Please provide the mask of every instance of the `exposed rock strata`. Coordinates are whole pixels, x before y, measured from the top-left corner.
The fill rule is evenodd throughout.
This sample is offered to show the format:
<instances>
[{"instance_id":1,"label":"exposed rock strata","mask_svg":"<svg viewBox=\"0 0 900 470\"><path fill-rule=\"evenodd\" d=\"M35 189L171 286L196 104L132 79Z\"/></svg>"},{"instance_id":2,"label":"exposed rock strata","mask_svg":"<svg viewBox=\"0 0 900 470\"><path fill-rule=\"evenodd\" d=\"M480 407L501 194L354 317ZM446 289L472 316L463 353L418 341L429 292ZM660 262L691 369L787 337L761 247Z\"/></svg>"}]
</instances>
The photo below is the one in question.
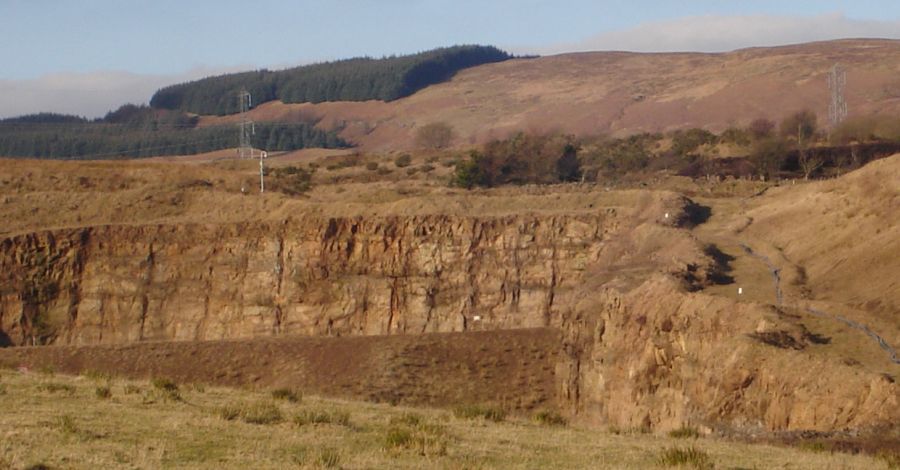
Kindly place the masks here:
<instances>
[{"instance_id":1,"label":"exposed rock strata","mask_svg":"<svg viewBox=\"0 0 900 470\"><path fill-rule=\"evenodd\" d=\"M280 223L247 223L227 225L109 226L35 233L0 241L0 328L12 344L102 344L149 340L193 340L254 337L283 334L324 335L373 335L541 327L559 323L558 295L574 286L580 272L597 257L603 241L618 224L614 211L610 214L549 217L513 216L486 218L434 216L284 220Z\"/></svg>"}]
</instances>

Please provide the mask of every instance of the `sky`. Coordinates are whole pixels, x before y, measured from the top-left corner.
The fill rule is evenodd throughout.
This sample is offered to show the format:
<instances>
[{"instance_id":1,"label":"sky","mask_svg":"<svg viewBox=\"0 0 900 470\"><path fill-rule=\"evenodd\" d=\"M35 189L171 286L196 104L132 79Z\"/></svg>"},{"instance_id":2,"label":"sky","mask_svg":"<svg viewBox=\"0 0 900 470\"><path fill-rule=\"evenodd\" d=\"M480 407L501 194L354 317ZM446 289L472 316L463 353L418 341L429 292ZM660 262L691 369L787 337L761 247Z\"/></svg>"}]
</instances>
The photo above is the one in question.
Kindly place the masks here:
<instances>
[{"instance_id":1,"label":"sky","mask_svg":"<svg viewBox=\"0 0 900 470\"><path fill-rule=\"evenodd\" d=\"M900 39L900 1L894 0L742 0L371 0L252 0L0 0L0 87L0 118L45 110L98 117L126 102L146 103L154 91L163 86L214 74L260 68L275 69L330 59L411 53L454 44L490 44L518 54L549 54L594 50L626 50L642 52L696 51L711 52L851 37L874 37Z\"/></svg>"}]
</instances>

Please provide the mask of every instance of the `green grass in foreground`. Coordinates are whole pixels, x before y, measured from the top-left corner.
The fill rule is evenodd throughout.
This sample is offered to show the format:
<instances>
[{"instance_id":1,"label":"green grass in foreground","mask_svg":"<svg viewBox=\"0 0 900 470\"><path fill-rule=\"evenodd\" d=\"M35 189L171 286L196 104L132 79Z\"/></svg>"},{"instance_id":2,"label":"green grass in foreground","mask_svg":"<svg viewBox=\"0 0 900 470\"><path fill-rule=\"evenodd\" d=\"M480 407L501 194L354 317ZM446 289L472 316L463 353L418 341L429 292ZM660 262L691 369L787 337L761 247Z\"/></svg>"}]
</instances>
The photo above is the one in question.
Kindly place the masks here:
<instances>
[{"instance_id":1,"label":"green grass in foreground","mask_svg":"<svg viewBox=\"0 0 900 470\"><path fill-rule=\"evenodd\" d=\"M543 410L530 417L507 417L491 408L468 406L454 410L414 409L387 405L326 399L268 390L253 391L177 384L163 379L141 382L89 376L77 377L1 370L0 379L0 468L121 468L346 468L527 469L552 468L840 468L873 470L889 467L886 459L738 443L695 437L687 446L683 438L635 433L619 434L570 426L558 415Z\"/></svg>"}]
</instances>

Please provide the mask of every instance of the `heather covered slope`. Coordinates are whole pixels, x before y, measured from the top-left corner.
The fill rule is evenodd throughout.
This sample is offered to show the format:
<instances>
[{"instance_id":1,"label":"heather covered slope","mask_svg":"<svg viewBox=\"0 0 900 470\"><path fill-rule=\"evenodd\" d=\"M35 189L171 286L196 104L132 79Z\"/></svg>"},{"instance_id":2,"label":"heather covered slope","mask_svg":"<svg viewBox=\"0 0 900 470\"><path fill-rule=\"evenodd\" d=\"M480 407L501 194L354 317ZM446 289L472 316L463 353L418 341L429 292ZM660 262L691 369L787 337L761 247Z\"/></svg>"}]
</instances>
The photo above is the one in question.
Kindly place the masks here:
<instances>
[{"instance_id":1,"label":"heather covered slope","mask_svg":"<svg viewBox=\"0 0 900 470\"><path fill-rule=\"evenodd\" d=\"M411 148L417 128L433 122L445 122L453 126L458 146L500 137L519 130L554 131L578 134L607 133L617 135L695 127L702 127L717 131L761 117L778 120L792 112L809 108L825 120L830 96L825 76L837 62L847 69L846 95L851 116L891 113L900 111L900 40L843 40L770 48L756 48L718 54L684 53L645 54L621 52L597 52L568 54L484 65L463 70L448 82L427 87L414 95L387 103L377 101L287 105L277 101L264 104L249 113L258 121L306 119L314 115L322 128L341 130L341 136L368 149ZM234 116L202 118L201 125L212 125L235 120Z\"/></svg>"}]
</instances>

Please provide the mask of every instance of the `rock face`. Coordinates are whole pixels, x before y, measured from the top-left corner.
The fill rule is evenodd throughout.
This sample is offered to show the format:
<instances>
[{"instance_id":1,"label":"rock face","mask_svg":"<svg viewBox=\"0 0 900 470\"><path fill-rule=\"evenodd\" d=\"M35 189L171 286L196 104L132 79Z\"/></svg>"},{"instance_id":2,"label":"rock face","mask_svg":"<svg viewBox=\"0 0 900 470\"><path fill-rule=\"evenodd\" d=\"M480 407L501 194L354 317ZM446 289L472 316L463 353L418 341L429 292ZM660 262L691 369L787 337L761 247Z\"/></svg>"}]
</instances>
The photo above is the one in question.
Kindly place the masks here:
<instances>
[{"instance_id":1,"label":"rock face","mask_svg":"<svg viewBox=\"0 0 900 470\"><path fill-rule=\"evenodd\" d=\"M540 327L560 323L556 297L574 285L577 276L597 254L606 235L618 226L614 209L608 214L549 217L515 216L486 218L433 216L285 220L279 223L248 223L227 225L109 226L35 233L0 241L0 328L7 344L102 344L149 340L190 340L240 338L286 334L319 335L374 335Z\"/></svg>"},{"instance_id":2,"label":"rock face","mask_svg":"<svg viewBox=\"0 0 900 470\"><path fill-rule=\"evenodd\" d=\"M750 303L736 303L720 297L684 292L667 277L655 277L625 295L610 288L576 308L563 325L565 360L559 365L563 401L576 414L593 423L611 424L623 428L671 430L686 424L727 431L839 430L894 425L900 420L900 387L891 376L871 371L814 350L826 340L796 322L796 316L774 307Z\"/></svg>"},{"instance_id":3,"label":"rock face","mask_svg":"<svg viewBox=\"0 0 900 470\"><path fill-rule=\"evenodd\" d=\"M546 385L546 377L553 374L558 388L517 404L525 409L554 400L578 419L598 425L665 430L687 425L743 430L835 430L896 425L900 420L900 387L891 374L851 361L827 348L827 339L809 330L788 306L777 307L696 292L714 277L716 265L689 231L677 228L691 223L689 200L661 199L634 209L605 208L592 213L475 216L427 215L327 218L306 217L270 222L226 224L116 225L38 232L0 240L0 341L5 345L122 345L151 340L211 340L281 336L372 336L489 330L544 328L534 350L522 347L546 373L534 382ZM428 391L405 371L395 376L377 376L379 391L416 388L427 404ZM91 368L74 346L44 356L72 368ZM298 384L318 383L330 371L314 348L304 364L325 374L297 376ZM465 364L438 352L432 363L417 356L398 370ZM227 357L216 369L252 368L254 357ZM98 363L111 368L131 366L110 359L116 348L95 348ZM527 376L509 375L508 387L530 387ZM459 356L491 354L471 344ZM498 375L507 368L504 360L484 366ZM498 341L502 335L485 332L476 341ZM375 337L363 353L383 350ZM23 348L23 358L40 348ZM467 374L453 379L465 384Z\"/></svg>"}]
</instances>

